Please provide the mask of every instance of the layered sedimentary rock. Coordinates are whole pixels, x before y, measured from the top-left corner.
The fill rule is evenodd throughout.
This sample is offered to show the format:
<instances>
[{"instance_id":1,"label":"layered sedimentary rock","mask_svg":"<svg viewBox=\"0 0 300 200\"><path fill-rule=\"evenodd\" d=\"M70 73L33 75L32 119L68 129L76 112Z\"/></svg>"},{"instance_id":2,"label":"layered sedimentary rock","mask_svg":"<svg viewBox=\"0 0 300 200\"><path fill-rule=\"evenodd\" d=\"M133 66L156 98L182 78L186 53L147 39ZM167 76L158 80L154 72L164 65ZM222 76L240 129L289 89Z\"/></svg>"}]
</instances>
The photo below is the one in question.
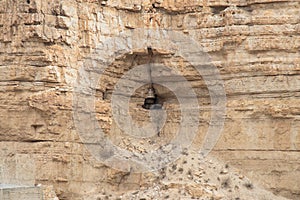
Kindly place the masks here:
<instances>
[{"instance_id":1,"label":"layered sedimentary rock","mask_svg":"<svg viewBox=\"0 0 300 200\"><path fill-rule=\"evenodd\" d=\"M195 148L200 147L210 124L211 110L210 93L203 79L186 57L176 53L185 45L173 46L183 38L189 38L195 41L195 45L188 43L188 47L198 48L206 54L201 62L217 67L223 82L226 95L226 108L225 123L219 140L212 153L243 171L266 188L277 194L294 199L300 198L300 187L298 179L300 172L299 154L300 142L300 126L299 117L300 109L299 42L300 2L275 0L231 1L117 1L110 0L106 1L86 0L79 1L37 0L1 0L0 5L0 103L0 131L2 166L2 180L8 183L40 183L54 186L56 192L61 199L76 199L88 194L95 194L105 190L125 191L151 185L151 174L130 174L113 169L96 161L83 143L76 125L84 119L74 117L74 108L83 112L86 105L74 106L74 88L83 80L80 69L101 75L98 85L93 85L96 118L106 137L124 149L140 153L163 145L167 145L180 125L180 105L173 93L165 88L157 88L167 110L167 121L160 135L145 139L130 138L121 131L112 115L111 102L116 83L129 70L149 62L148 46L152 46L154 53L154 60L180 72L192 86L199 100L199 130L193 144ZM134 94L130 103L130 112L136 122L142 124L149 120L147 113L140 107L147 87L143 87ZM182 38L165 39L166 31L182 34ZM106 66L105 70L101 71L99 66ZM124 43L105 42L116 40Z\"/></svg>"}]
</instances>

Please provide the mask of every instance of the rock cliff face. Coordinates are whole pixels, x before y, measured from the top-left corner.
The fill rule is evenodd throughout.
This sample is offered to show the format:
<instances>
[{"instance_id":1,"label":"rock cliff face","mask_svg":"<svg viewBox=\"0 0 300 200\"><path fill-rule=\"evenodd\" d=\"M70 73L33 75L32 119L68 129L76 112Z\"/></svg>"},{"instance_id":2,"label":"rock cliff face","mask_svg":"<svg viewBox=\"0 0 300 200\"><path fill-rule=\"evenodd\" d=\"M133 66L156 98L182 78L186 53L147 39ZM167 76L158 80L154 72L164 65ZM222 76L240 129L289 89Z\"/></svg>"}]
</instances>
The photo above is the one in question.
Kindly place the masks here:
<instances>
[{"instance_id":1,"label":"rock cliff face","mask_svg":"<svg viewBox=\"0 0 300 200\"><path fill-rule=\"evenodd\" d=\"M231 0L227 1L189 0L176 1L164 0L149 1L93 0L0 0L0 120L1 176L2 182L13 183L54 185L55 190L60 199L79 199L83 196L99 193L103 190L125 191L150 186L155 177L152 173L137 174L113 169L95 160L84 144L75 124L87 120L74 115L74 107L83 114L88 105L74 105L74 88L87 77L81 77L80 69L92 73L101 74L101 79L89 88L94 91L94 114L106 137L122 148L134 152L140 153L169 143L180 124L180 106L188 106L177 101L173 90L157 85L157 91L167 111L167 119L159 137L155 135L149 138L127 137L114 119L111 104L116 84L125 73L136 66L149 63L148 45L153 48L153 62L163 64L180 72L191 85L197 96L200 108L199 119L199 129L193 143L192 148L200 147L211 122L212 95L208 88L207 83L193 67L193 62L186 60L199 46L204 53L200 60L203 65L210 64L218 69L223 82L226 95L226 106L225 123L218 141L211 154L240 169L248 176L273 193L293 199L300 199L300 52L300 3L295 1L279 0ZM143 124L149 120L148 113L141 108L146 87L140 87L132 96L129 106L129 112L136 123ZM180 48L190 48L190 52L184 56L177 54ZM169 31L177 33L167 40L165 36ZM196 43L184 43L181 38L189 38ZM104 71L98 66L107 66ZM158 75L164 73L153 70ZM179 48L173 45L180 42ZM127 94L118 94L120 98ZM179 39L176 34L183 35Z\"/></svg>"}]
</instances>

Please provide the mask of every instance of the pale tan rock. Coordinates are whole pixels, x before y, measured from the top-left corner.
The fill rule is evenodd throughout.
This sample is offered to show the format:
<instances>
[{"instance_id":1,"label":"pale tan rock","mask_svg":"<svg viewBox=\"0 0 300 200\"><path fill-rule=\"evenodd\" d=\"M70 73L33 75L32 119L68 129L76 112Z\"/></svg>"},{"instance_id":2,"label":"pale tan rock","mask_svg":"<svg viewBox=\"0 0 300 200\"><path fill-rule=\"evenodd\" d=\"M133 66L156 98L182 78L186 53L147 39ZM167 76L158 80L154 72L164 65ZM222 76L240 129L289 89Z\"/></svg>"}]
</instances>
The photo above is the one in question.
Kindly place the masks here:
<instances>
[{"instance_id":1,"label":"pale tan rock","mask_svg":"<svg viewBox=\"0 0 300 200\"><path fill-rule=\"evenodd\" d=\"M165 88L157 88L165 102L164 107L168 109L166 126L161 130L160 137L155 136L142 140L128 136L119 128L113 118L110 100L116 84L123 74L134 66L145 64L149 61L147 47L152 44L155 62L161 63L179 71L191 84L199 98L201 111L199 115L200 129L193 143L196 148L200 146L207 131L211 114L209 93L203 80L187 60L177 55L178 48L168 40L162 40L164 33L158 30L176 30L198 42L205 52L208 52L212 63L219 69L224 82L227 99L226 121L220 138L212 154L240 169L251 179L277 194L293 199L299 199L300 131L299 117L300 109L300 82L299 78L300 64L299 53L300 39L299 35L300 29L299 22L300 6L298 1L264 0L254 1L232 0L175 1L167 0L148 1L136 0L129 1L117 0L100 1L96 0L73 1L69 0L23 0L17 1L1 0L0 5L0 122L1 153L2 180L22 182L26 184L40 183L53 186L57 195L63 199L78 199L100 194L102 190L127 192L142 187L151 188L157 177L150 173L141 175L128 174L112 169L93 158L83 144L75 126L73 109L74 87L85 59L90 58L99 63L88 65L88 70L100 73L98 64L113 59L96 87L95 109L96 117L105 134L115 145L135 153L145 153L168 145L179 128L180 118L179 104L174 94ZM151 194L144 190L141 195L162 198L180 192L187 195L188 191L178 189L193 182L189 192L200 196L201 191L216 190L213 186L202 185L212 177L205 175L202 169L182 177L188 171L190 160L185 160L186 164L179 166L169 174L164 175L170 180L183 178L186 182L170 183L172 191L162 191L163 195L156 194L163 188L152 187ZM133 96L130 111L136 123L142 125L150 121L148 113L141 108L146 90L141 87ZM102 49L97 49L97 44L119 37L126 31L131 32L149 28L156 30L151 36L147 30L131 37L130 33L121 40L126 42L119 44L111 42ZM237 182L237 186L248 199L257 199L242 183ZM229 177L230 170L221 168L213 176L222 176L222 181ZM124 45L119 57L114 59L117 45ZM84 113L91 104L82 105L77 108ZM230 199L222 188L223 194L214 194L214 198L224 197ZM126 166L130 172L130 166L114 161L110 161L117 166ZM208 169L215 170L214 161L209 162ZM245 175L237 175L236 179L246 181ZM158 72L154 73L167 77L168 72ZM192 190L201 184L198 192ZM173 152L168 147L165 152ZM108 193L100 197L109 197ZM34 171L26 171L27 167ZM99 53L94 55L96 48ZM101 55L106 55L103 61ZM173 82L178 77L172 77Z\"/></svg>"}]
</instances>

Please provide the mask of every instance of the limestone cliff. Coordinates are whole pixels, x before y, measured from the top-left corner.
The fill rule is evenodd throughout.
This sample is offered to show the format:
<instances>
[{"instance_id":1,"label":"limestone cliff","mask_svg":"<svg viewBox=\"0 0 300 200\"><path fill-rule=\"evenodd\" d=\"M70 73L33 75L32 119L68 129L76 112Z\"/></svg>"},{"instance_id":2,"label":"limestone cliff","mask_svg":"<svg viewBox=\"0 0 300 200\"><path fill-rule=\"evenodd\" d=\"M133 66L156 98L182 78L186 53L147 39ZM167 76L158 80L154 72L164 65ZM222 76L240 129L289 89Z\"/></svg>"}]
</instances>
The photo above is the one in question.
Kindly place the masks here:
<instances>
[{"instance_id":1,"label":"limestone cliff","mask_svg":"<svg viewBox=\"0 0 300 200\"><path fill-rule=\"evenodd\" d=\"M193 63L176 53L180 50L169 41L185 42L174 36L164 40L166 31L173 31L195 41L206 55L201 61L217 68L223 81L226 95L226 106L225 123L219 139L211 154L241 170L251 179L255 180L265 188L278 195L293 199L300 199L300 71L300 3L296 1L280 0L209 0L183 0L179 1L163 0L132 0L128 1L114 0L0 0L0 120L1 182L13 183L53 185L57 194L60 199L79 199L84 196L97 194L103 191L126 191L153 186L155 177L152 173L137 174L118 171L98 162L94 158L83 143L75 124L85 119L74 117L74 85L85 80L79 75L83 66L87 72L103 74L97 85L90 88L94 91L95 115L99 125L109 139L122 148L139 153L167 144L174 135L180 124L180 104L172 92L166 88L157 88L167 111L167 120L160 137L154 136L149 139L128 138L120 129L112 116L111 102L115 86L122 75L135 66L147 64L148 60L147 46L152 45L154 53L154 60L180 72L192 86L200 103L199 128L192 146L196 149L201 146L204 136L211 124L210 120L212 103L209 90L203 77L193 69ZM141 108L146 88L141 88L132 95L129 110L135 121L141 124L148 120L147 113ZM105 65L107 60L112 60L104 71L100 71L94 64ZM123 41L123 43L105 43L105 41ZM84 114L85 105L77 107ZM193 47L192 43L180 46Z\"/></svg>"}]
</instances>

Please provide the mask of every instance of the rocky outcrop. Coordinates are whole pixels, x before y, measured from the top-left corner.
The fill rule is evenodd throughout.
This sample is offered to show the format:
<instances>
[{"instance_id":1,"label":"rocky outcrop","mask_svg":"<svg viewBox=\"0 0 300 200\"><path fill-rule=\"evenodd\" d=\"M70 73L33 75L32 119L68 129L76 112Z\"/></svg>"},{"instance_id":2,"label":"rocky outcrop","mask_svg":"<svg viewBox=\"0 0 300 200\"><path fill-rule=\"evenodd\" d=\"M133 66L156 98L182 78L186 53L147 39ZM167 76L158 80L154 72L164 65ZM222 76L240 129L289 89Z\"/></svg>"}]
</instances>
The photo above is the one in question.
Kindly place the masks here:
<instances>
[{"instance_id":1,"label":"rocky outcrop","mask_svg":"<svg viewBox=\"0 0 300 200\"><path fill-rule=\"evenodd\" d=\"M103 190L126 191L143 187L149 187L155 177L152 173L138 174L119 171L97 162L82 143L76 124L84 119L74 117L74 85L83 80L80 73L80 68L92 73L100 73L94 64L104 65L109 64L95 88L95 115L106 136L117 145L129 151L140 153L168 144L180 124L179 104L171 90L164 88L158 88L158 92L163 97L165 109L169 109L166 123L160 137L154 136L149 139L139 139L126 136L118 127L112 116L111 101L115 85L124 73L136 66L148 63L147 45L153 46L155 61L177 70L190 82L198 97L201 111L199 115L200 128L193 143L194 147L200 147L210 124L211 108L210 94L204 81L185 57L178 54L179 49L168 40L160 40L165 37L163 30L171 30L181 34L183 38L191 38L201 46L201 51L206 53L202 61L211 63L217 68L223 81L227 99L225 124L218 142L211 154L242 170L245 174L276 194L297 200L300 195L299 174L300 123L299 119L300 87L299 30L300 3L293 1L274 0L192 1L125 1L115 0L102 1L92 0L45 0L1 0L0 7L0 132L1 164L6 171L1 178L8 183L19 182L53 185L60 199L74 199L99 193ZM144 87L139 89L133 96L130 106L130 111L135 121L141 124L148 121L148 114L139 107L143 102ZM111 40L125 41L124 43L104 43ZM32 161L25 166L20 164L27 159ZM21 169L26 171L26 176L19 175ZM105 48L97 48L103 44L107 44ZM84 107L75 107L84 112ZM174 38L179 42L181 38ZM195 48L192 44L185 44Z\"/></svg>"}]
</instances>

